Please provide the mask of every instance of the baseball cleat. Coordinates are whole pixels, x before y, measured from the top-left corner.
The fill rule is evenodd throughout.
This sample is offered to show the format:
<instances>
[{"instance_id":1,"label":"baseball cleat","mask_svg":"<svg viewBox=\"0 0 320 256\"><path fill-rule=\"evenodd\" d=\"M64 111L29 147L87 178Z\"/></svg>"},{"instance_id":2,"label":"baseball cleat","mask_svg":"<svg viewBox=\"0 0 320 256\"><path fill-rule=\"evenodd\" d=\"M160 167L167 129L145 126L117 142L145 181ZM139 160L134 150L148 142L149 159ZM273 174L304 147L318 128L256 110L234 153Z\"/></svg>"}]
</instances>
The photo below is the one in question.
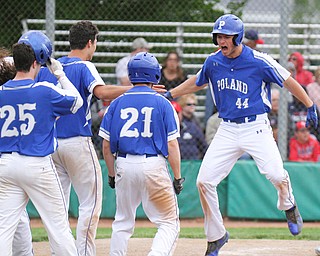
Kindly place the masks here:
<instances>
[{"instance_id":1,"label":"baseball cleat","mask_svg":"<svg viewBox=\"0 0 320 256\"><path fill-rule=\"evenodd\" d=\"M301 232L303 225L303 221L297 206L294 206L288 210L285 211L286 216L288 225L288 227L292 235L297 235Z\"/></svg>"},{"instance_id":2,"label":"baseball cleat","mask_svg":"<svg viewBox=\"0 0 320 256\"><path fill-rule=\"evenodd\" d=\"M219 251L224 244L228 242L229 237L229 233L227 231L224 236L218 240L213 242L208 242L207 250L205 256L218 256Z\"/></svg>"},{"instance_id":3,"label":"baseball cleat","mask_svg":"<svg viewBox=\"0 0 320 256\"><path fill-rule=\"evenodd\" d=\"M315 251L316 255L319 256L320 256L320 246L316 248Z\"/></svg>"}]
</instances>

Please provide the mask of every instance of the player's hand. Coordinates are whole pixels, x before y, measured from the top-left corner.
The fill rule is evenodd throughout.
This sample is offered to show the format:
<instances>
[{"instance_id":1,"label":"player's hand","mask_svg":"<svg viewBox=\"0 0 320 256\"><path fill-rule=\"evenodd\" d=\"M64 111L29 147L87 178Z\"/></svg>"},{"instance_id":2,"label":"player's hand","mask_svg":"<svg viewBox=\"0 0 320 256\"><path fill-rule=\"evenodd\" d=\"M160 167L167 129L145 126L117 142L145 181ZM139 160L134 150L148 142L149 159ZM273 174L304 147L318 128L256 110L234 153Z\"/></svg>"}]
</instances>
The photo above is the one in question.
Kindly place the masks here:
<instances>
[{"instance_id":1,"label":"player's hand","mask_svg":"<svg viewBox=\"0 0 320 256\"><path fill-rule=\"evenodd\" d=\"M185 178L182 178L178 179L174 178L173 183L174 188L176 195L179 195L180 193L183 189L183 185L182 185L185 180Z\"/></svg>"},{"instance_id":2,"label":"player's hand","mask_svg":"<svg viewBox=\"0 0 320 256\"><path fill-rule=\"evenodd\" d=\"M113 189L115 188L115 177L108 176L108 182L109 186Z\"/></svg>"},{"instance_id":3,"label":"player's hand","mask_svg":"<svg viewBox=\"0 0 320 256\"><path fill-rule=\"evenodd\" d=\"M50 58L50 61L47 62L47 66L51 73L55 75L57 78L58 79L64 76L65 76L65 72L63 70L62 64L58 61L53 58Z\"/></svg>"},{"instance_id":4,"label":"player's hand","mask_svg":"<svg viewBox=\"0 0 320 256\"><path fill-rule=\"evenodd\" d=\"M173 98L170 91L168 91L163 94L162 95L170 101L174 100L173 99Z\"/></svg>"},{"instance_id":5,"label":"player's hand","mask_svg":"<svg viewBox=\"0 0 320 256\"><path fill-rule=\"evenodd\" d=\"M165 93L166 92L168 91L166 90L164 85L156 84L158 85L154 85L153 84L152 89L161 94Z\"/></svg>"},{"instance_id":6,"label":"player's hand","mask_svg":"<svg viewBox=\"0 0 320 256\"><path fill-rule=\"evenodd\" d=\"M311 125L312 122L314 127L316 130L318 126L318 119L317 108L315 104L312 105L314 106L309 107L307 110L307 114L306 127L310 127Z\"/></svg>"}]
</instances>

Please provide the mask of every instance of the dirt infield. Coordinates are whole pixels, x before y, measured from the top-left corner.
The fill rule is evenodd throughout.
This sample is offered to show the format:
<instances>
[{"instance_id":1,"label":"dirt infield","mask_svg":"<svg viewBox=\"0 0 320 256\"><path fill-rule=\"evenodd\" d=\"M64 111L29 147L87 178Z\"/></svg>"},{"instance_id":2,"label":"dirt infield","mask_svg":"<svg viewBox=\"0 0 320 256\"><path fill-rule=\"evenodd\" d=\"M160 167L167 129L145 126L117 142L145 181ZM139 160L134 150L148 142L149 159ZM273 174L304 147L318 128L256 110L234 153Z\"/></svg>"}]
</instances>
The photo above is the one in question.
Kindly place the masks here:
<instances>
[{"instance_id":1,"label":"dirt infield","mask_svg":"<svg viewBox=\"0 0 320 256\"><path fill-rule=\"evenodd\" d=\"M286 240L243 240L231 239L220 251L219 256L226 256L230 255L237 256L271 256L269 255L278 256L315 256L314 248L320 244L318 241ZM174 254L176 256L191 256L204 255L206 247L206 241L203 239L190 239L180 238ZM152 242L152 238L131 238L129 242L128 252L127 256L143 256L147 255ZM108 239L96 239L97 251L97 256L108 255L110 240ZM34 244L35 256L46 256L50 255L50 251L48 242L39 242Z\"/></svg>"},{"instance_id":2,"label":"dirt infield","mask_svg":"<svg viewBox=\"0 0 320 256\"><path fill-rule=\"evenodd\" d=\"M220 250L219 256L226 256L230 255L237 256L309 256L315 256L314 248L320 245L320 241L292 240L267 240L263 239L259 240L246 240L232 239ZM177 245L174 255L177 256L191 256L204 255L206 247L206 239L192 239L180 238ZM143 256L147 255L152 243L152 238L132 238L129 242L128 252L127 256ZM286 222L265 222L231 221L226 220L225 223L226 227L286 227ZM96 239L97 249L97 256L108 255L110 242L110 239ZM48 242L38 242L34 244L35 256L46 256L50 255L50 251ZM181 220L181 227L203 227L203 219L196 219L194 220ZM142 220L138 220L135 226L144 227L154 226L148 221ZM99 223L99 227L111 227L112 220L101 220ZM38 227L42 225L40 220L31 220L31 227ZM316 226L320 226L320 223L305 223L305 226L315 227ZM76 220L70 220L71 226L75 226Z\"/></svg>"}]
</instances>

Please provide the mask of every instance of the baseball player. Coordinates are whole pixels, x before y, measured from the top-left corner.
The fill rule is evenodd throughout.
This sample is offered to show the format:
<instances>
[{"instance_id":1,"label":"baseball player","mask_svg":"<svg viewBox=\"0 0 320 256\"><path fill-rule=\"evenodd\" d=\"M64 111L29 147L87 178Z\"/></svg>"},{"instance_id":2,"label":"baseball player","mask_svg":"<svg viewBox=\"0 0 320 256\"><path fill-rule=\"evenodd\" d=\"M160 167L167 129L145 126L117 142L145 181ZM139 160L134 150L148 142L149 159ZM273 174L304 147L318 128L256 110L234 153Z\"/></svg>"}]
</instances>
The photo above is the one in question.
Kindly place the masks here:
<instances>
[{"instance_id":1,"label":"baseball player","mask_svg":"<svg viewBox=\"0 0 320 256\"><path fill-rule=\"evenodd\" d=\"M30 227L30 222L28 214L26 210L24 210L15 232L13 241L12 250L12 256L18 256L22 255L27 256L33 256L32 241L32 237ZM16 70L14 66L13 58L9 56L9 51L3 48L0 48L0 86L7 82L9 80L14 78L16 74Z\"/></svg>"},{"instance_id":2,"label":"baseball player","mask_svg":"<svg viewBox=\"0 0 320 256\"><path fill-rule=\"evenodd\" d=\"M69 40L71 50L68 55L58 59L62 64L67 75L78 90L83 100L83 105L75 115L68 115L60 117L56 125L59 144L59 148L53 155L53 159L57 169L67 203L69 206L70 190L72 185L78 197L79 203L79 214L76 235L76 242L79 255L94 256L96 252L95 237L102 206L102 177L100 164L92 142L92 139L90 103L93 95L100 99L111 100L133 87L131 86L125 86L105 85L97 70L91 61L97 45L98 29L91 21L81 21L74 24L69 31ZM57 84L58 82L55 76L53 76L47 68L42 68L36 80L39 81L47 81ZM162 91L160 87L158 91Z\"/></svg>"},{"instance_id":3,"label":"baseball player","mask_svg":"<svg viewBox=\"0 0 320 256\"><path fill-rule=\"evenodd\" d=\"M283 163L278 149L273 137L267 114L270 110L271 105L270 98L270 83L275 83L282 87L284 86L308 108L307 126L313 125L318 127L316 109L314 104L299 84L291 77L289 72L268 55L254 50L242 44L244 29L243 22L236 16L227 13L216 20L212 31L213 43L221 47L218 51L210 55L205 61L202 68L197 75L190 78L185 82L165 94L167 98L176 97L200 90L208 85L222 121L218 130L205 155L198 174L197 183L201 202L205 217L204 227L208 242L207 250L205 255L217 256L220 249L228 240L229 235L224 226L218 203L217 186L230 172L238 158L245 152L251 155L255 161L261 174L265 175L278 191L278 209L285 211L289 230L294 235L298 235L301 231L303 223L293 193L288 173L283 167Z\"/></svg>"},{"instance_id":4,"label":"baseball player","mask_svg":"<svg viewBox=\"0 0 320 256\"><path fill-rule=\"evenodd\" d=\"M99 134L103 139L103 154L108 170L110 188L116 188L116 212L115 219L112 225L112 233L110 245L110 255L115 256L126 255L129 237L133 234L137 206L142 202L143 208L150 221L157 225L158 230L153 241L149 256L173 255L180 229L178 207L176 194L181 193L183 180L180 173L180 153L177 138L179 134L179 123L177 115L171 103L159 94L150 89L159 82L161 75L159 63L151 53L141 52L131 58L128 64L129 78L134 87L123 95L114 100L109 107L102 121ZM172 186L171 177L166 164L166 158L170 164L175 178Z\"/></svg>"},{"instance_id":5,"label":"baseball player","mask_svg":"<svg viewBox=\"0 0 320 256\"><path fill-rule=\"evenodd\" d=\"M47 231L52 250L58 255L77 255L75 243L69 226L64 196L61 190L61 185L54 166L51 155L57 147L55 126L56 118L62 115L74 113L82 106L83 102L78 92L66 76L61 65L58 61L49 58L52 52L52 45L49 39L42 33L38 31L29 31L23 35L13 47L13 57L16 70L16 76L1 86L0 91L0 242L1 255L12 255L12 242L19 222L30 198L38 211ZM58 79L62 89L47 82L34 83L34 80L42 65L46 64Z\"/></svg>"}]
</instances>

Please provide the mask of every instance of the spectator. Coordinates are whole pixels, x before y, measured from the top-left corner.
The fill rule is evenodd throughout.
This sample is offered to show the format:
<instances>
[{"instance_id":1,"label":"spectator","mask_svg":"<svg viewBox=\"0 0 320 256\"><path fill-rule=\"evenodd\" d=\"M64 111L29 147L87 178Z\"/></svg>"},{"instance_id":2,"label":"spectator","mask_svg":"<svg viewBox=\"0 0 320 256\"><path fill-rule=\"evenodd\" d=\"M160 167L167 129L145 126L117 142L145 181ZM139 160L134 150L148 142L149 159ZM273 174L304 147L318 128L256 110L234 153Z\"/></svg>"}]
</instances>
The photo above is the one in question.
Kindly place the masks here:
<instances>
[{"instance_id":1,"label":"spectator","mask_svg":"<svg viewBox=\"0 0 320 256\"><path fill-rule=\"evenodd\" d=\"M162 66L160 84L164 85L167 90L171 89L177 86L181 83L185 81L187 78L187 76L181 66L181 60L179 54L175 51L170 51L165 58Z\"/></svg>"},{"instance_id":2,"label":"spectator","mask_svg":"<svg viewBox=\"0 0 320 256\"><path fill-rule=\"evenodd\" d=\"M179 98L177 102L178 102L182 109L182 117L185 118L192 120L194 122L201 128L200 122L199 121L195 115L195 112L198 101L197 100L197 96L193 93L184 95L180 98Z\"/></svg>"},{"instance_id":3,"label":"spectator","mask_svg":"<svg viewBox=\"0 0 320 256\"><path fill-rule=\"evenodd\" d=\"M312 101L317 105L318 111L320 111L320 67L318 67L315 72L315 81L309 84L308 85L306 88L308 94Z\"/></svg>"},{"instance_id":4,"label":"spectator","mask_svg":"<svg viewBox=\"0 0 320 256\"><path fill-rule=\"evenodd\" d=\"M116 68L116 72L117 84L120 85L127 86L131 85L128 75L127 65L131 57L135 55L140 52L147 51L152 48L151 47L145 39L141 37L135 39L132 43L132 52L128 55L120 59L117 63Z\"/></svg>"},{"instance_id":5,"label":"spectator","mask_svg":"<svg viewBox=\"0 0 320 256\"><path fill-rule=\"evenodd\" d=\"M306 86L314 81L312 72L308 71L303 68L304 64L304 59L301 53L297 52L293 52L289 57L288 61L293 63L295 67L296 72L295 73L295 77L294 77L302 86Z\"/></svg>"},{"instance_id":6,"label":"spectator","mask_svg":"<svg viewBox=\"0 0 320 256\"><path fill-rule=\"evenodd\" d=\"M171 101L171 103L176 111L179 119L180 124L182 120L182 109L180 105L180 104L175 101Z\"/></svg>"},{"instance_id":7,"label":"spectator","mask_svg":"<svg viewBox=\"0 0 320 256\"><path fill-rule=\"evenodd\" d=\"M305 106L295 97L293 95L293 99L291 103L289 103L289 111L288 109L289 115L289 119L288 128L291 129L292 132L295 130L295 126L297 122L302 121L306 121L307 115L307 110ZM310 132L314 135L315 135L318 140L320 141L320 135L319 131L312 126L310 129ZM317 111L318 113L318 118L320 121L319 112L320 111ZM291 133L289 137L293 136L293 134ZM306 91L306 87L302 87L305 89Z\"/></svg>"},{"instance_id":8,"label":"spectator","mask_svg":"<svg viewBox=\"0 0 320 256\"><path fill-rule=\"evenodd\" d=\"M310 133L309 129L305 126L305 121L301 121L296 123L295 135L290 139L289 148L289 160L291 161L302 162L315 162L319 161L320 147L318 140L313 136Z\"/></svg>"},{"instance_id":9,"label":"spectator","mask_svg":"<svg viewBox=\"0 0 320 256\"><path fill-rule=\"evenodd\" d=\"M292 77L295 78L296 76L296 69L294 63L290 61L288 61L287 66L288 71L290 72Z\"/></svg>"},{"instance_id":10,"label":"spectator","mask_svg":"<svg viewBox=\"0 0 320 256\"><path fill-rule=\"evenodd\" d=\"M256 30L250 29L252 30L248 30L245 32L245 36L243 42L246 45L255 50L257 50L257 44L264 44L264 40L262 40L259 36L258 32Z\"/></svg>"},{"instance_id":11,"label":"spectator","mask_svg":"<svg viewBox=\"0 0 320 256\"><path fill-rule=\"evenodd\" d=\"M197 103L196 94L187 94L182 96L178 99L178 103L179 103L182 109L182 119L180 122L180 138L178 138L179 146L180 146L181 158L191 160L202 159L206 150L208 145L205 139L204 134L199 124L199 123L194 114L195 112L195 107Z\"/></svg>"}]
</instances>

